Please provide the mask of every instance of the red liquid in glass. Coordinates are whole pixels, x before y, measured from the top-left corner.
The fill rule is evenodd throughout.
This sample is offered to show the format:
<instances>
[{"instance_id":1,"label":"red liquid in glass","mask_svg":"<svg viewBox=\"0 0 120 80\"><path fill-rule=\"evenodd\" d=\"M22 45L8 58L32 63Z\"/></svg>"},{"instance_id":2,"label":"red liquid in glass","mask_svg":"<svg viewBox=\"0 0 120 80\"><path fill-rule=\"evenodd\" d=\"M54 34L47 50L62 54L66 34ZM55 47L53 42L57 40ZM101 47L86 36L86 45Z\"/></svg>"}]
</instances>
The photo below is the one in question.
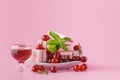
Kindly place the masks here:
<instances>
[{"instance_id":1,"label":"red liquid in glass","mask_svg":"<svg viewBox=\"0 0 120 80\"><path fill-rule=\"evenodd\" d=\"M32 53L31 49L29 49L23 50L25 49L21 50L17 49L12 49L12 55L19 63L23 63L30 57Z\"/></svg>"}]
</instances>

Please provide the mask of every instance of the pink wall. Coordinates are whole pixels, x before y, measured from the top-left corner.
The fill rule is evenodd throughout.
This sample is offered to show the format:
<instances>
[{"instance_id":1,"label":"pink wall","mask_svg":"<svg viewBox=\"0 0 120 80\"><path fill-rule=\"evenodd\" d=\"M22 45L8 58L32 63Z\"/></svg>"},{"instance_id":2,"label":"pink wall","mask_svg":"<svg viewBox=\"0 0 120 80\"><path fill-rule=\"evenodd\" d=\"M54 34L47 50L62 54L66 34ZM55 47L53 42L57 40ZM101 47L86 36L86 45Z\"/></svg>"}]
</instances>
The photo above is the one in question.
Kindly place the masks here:
<instances>
[{"instance_id":1,"label":"pink wall","mask_svg":"<svg viewBox=\"0 0 120 80\"><path fill-rule=\"evenodd\" d=\"M23 43L35 45L38 39L40 39L42 34L46 34L48 30L54 30L54 31L68 35L70 35L76 42L80 42L83 48L83 52L87 55L89 59L88 63L91 64L95 64L99 63L110 64L112 63L116 65L116 66L120 66L116 61L120 60L119 58L120 54L120 48L119 50L120 42L120 1L118 0L0 0L0 53L1 51L0 56L1 56L0 60L4 60L6 62L1 62L0 64L7 65L13 64L17 64L10 54L10 45L14 43ZM0 66L3 67L5 66Z\"/></svg>"}]
</instances>

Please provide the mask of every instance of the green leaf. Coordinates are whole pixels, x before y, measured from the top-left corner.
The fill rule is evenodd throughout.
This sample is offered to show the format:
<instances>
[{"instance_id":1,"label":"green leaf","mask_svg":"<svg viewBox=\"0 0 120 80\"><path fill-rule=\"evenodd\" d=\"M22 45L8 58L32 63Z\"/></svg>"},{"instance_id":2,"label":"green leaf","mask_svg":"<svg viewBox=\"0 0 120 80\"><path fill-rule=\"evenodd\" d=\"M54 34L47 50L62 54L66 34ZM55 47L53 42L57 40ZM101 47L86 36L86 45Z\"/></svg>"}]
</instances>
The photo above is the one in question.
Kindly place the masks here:
<instances>
[{"instance_id":1,"label":"green leaf","mask_svg":"<svg viewBox=\"0 0 120 80\"><path fill-rule=\"evenodd\" d=\"M52 38L58 41L58 43L59 47L66 51L68 50L64 43L65 39L63 42L63 39L59 37L59 35L52 31L49 32L49 33Z\"/></svg>"},{"instance_id":2,"label":"green leaf","mask_svg":"<svg viewBox=\"0 0 120 80\"><path fill-rule=\"evenodd\" d=\"M56 45L49 45L48 50L54 53L55 52L57 51Z\"/></svg>"},{"instance_id":3,"label":"green leaf","mask_svg":"<svg viewBox=\"0 0 120 80\"><path fill-rule=\"evenodd\" d=\"M58 45L58 41L54 40L50 40L46 42L48 43L46 44L51 45Z\"/></svg>"},{"instance_id":4,"label":"green leaf","mask_svg":"<svg viewBox=\"0 0 120 80\"><path fill-rule=\"evenodd\" d=\"M53 31L49 31L50 36L54 39L57 40L59 40L60 39L59 35L58 35L54 32Z\"/></svg>"},{"instance_id":5,"label":"green leaf","mask_svg":"<svg viewBox=\"0 0 120 80\"><path fill-rule=\"evenodd\" d=\"M63 38L62 39L62 40L64 43L71 40L71 38L69 37L65 37Z\"/></svg>"},{"instance_id":6,"label":"green leaf","mask_svg":"<svg viewBox=\"0 0 120 80\"><path fill-rule=\"evenodd\" d=\"M67 48L62 40L57 41L59 42L60 48L61 48L66 51L69 49Z\"/></svg>"}]
</instances>

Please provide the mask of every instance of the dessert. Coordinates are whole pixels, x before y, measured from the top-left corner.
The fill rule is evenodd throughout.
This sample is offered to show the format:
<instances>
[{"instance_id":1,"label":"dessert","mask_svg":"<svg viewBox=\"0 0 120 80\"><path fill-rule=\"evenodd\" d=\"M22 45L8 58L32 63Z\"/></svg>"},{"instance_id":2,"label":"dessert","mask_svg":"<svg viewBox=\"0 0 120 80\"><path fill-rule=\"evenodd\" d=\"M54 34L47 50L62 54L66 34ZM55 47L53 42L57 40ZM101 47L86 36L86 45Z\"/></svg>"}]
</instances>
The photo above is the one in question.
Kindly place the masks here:
<instances>
[{"instance_id":1,"label":"dessert","mask_svg":"<svg viewBox=\"0 0 120 80\"><path fill-rule=\"evenodd\" d=\"M77 72L80 71L85 71L87 68L87 64L85 64L86 60L87 62L87 57L85 56L83 56L82 50L80 45L79 43L75 45L73 45L73 41L72 38L71 38L67 36L61 37L58 33L51 31L49 31L49 33L42 36L41 40L39 42L36 46L36 48L33 54L34 56L35 54L39 57L36 57L36 60L33 60L41 63L55 64L68 63L66 62L79 61L84 63L81 65L77 64L76 64L73 66L69 68L66 68L67 70L71 68L75 69L73 70ZM34 65L32 69L33 73L34 72L46 71L45 70L46 65L44 68L44 65ZM56 66L52 66L54 67L49 68L50 71L54 73L57 72L58 68Z\"/></svg>"}]
</instances>

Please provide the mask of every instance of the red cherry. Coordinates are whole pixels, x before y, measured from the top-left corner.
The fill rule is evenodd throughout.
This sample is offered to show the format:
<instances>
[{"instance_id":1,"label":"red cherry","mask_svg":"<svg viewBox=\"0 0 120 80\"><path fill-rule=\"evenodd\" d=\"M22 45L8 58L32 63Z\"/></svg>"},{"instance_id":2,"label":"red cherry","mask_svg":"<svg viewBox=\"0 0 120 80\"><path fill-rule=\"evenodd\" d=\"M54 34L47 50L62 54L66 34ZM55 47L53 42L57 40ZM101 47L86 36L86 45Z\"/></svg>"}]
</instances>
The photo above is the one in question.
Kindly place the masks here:
<instances>
[{"instance_id":1,"label":"red cherry","mask_svg":"<svg viewBox=\"0 0 120 80\"><path fill-rule=\"evenodd\" d=\"M83 64L81 65L85 67L85 71L88 67L87 64Z\"/></svg>"},{"instance_id":2,"label":"red cherry","mask_svg":"<svg viewBox=\"0 0 120 80\"><path fill-rule=\"evenodd\" d=\"M40 65L39 68L40 71L45 71L45 67L42 65Z\"/></svg>"},{"instance_id":3,"label":"red cherry","mask_svg":"<svg viewBox=\"0 0 120 80\"><path fill-rule=\"evenodd\" d=\"M72 48L76 51L79 50L79 46L77 45L76 45Z\"/></svg>"},{"instance_id":4,"label":"red cherry","mask_svg":"<svg viewBox=\"0 0 120 80\"><path fill-rule=\"evenodd\" d=\"M43 41L46 41L50 39L51 38L47 35L43 35L42 38Z\"/></svg>"},{"instance_id":5,"label":"red cherry","mask_svg":"<svg viewBox=\"0 0 120 80\"><path fill-rule=\"evenodd\" d=\"M55 67L51 67L50 70L51 72L56 73L57 72L57 68Z\"/></svg>"},{"instance_id":6,"label":"red cherry","mask_svg":"<svg viewBox=\"0 0 120 80\"><path fill-rule=\"evenodd\" d=\"M74 67L74 71L78 72L79 70L79 65L75 65Z\"/></svg>"},{"instance_id":7,"label":"red cherry","mask_svg":"<svg viewBox=\"0 0 120 80\"><path fill-rule=\"evenodd\" d=\"M77 59L76 55L75 57L74 55L72 58L73 61L76 61Z\"/></svg>"},{"instance_id":8,"label":"red cherry","mask_svg":"<svg viewBox=\"0 0 120 80\"><path fill-rule=\"evenodd\" d=\"M56 58L52 58L51 61L51 63L58 63L58 59Z\"/></svg>"},{"instance_id":9,"label":"red cherry","mask_svg":"<svg viewBox=\"0 0 120 80\"><path fill-rule=\"evenodd\" d=\"M60 54L55 54L54 53L53 58L58 58L56 59L60 58Z\"/></svg>"},{"instance_id":10,"label":"red cherry","mask_svg":"<svg viewBox=\"0 0 120 80\"><path fill-rule=\"evenodd\" d=\"M51 54L51 53L47 48L46 52L47 54Z\"/></svg>"},{"instance_id":11,"label":"red cherry","mask_svg":"<svg viewBox=\"0 0 120 80\"><path fill-rule=\"evenodd\" d=\"M80 59L80 56L76 56L76 58L79 62Z\"/></svg>"},{"instance_id":12,"label":"red cherry","mask_svg":"<svg viewBox=\"0 0 120 80\"><path fill-rule=\"evenodd\" d=\"M87 68L87 64L82 64L79 69L81 70L79 71L85 71Z\"/></svg>"},{"instance_id":13,"label":"red cherry","mask_svg":"<svg viewBox=\"0 0 120 80\"><path fill-rule=\"evenodd\" d=\"M33 73L34 72L37 72L39 69L39 65L34 65L32 68Z\"/></svg>"},{"instance_id":14,"label":"red cherry","mask_svg":"<svg viewBox=\"0 0 120 80\"><path fill-rule=\"evenodd\" d=\"M44 49L43 45L42 44L38 44L36 47L36 49Z\"/></svg>"},{"instance_id":15,"label":"red cherry","mask_svg":"<svg viewBox=\"0 0 120 80\"><path fill-rule=\"evenodd\" d=\"M38 70L33 68L32 70L33 72L37 72Z\"/></svg>"},{"instance_id":16,"label":"red cherry","mask_svg":"<svg viewBox=\"0 0 120 80\"><path fill-rule=\"evenodd\" d=\"M86 56L82 56L81 58L80 56L80 60L83 62L86 62L87 61L87 57Z\"/></svg>"}]
</instances>

